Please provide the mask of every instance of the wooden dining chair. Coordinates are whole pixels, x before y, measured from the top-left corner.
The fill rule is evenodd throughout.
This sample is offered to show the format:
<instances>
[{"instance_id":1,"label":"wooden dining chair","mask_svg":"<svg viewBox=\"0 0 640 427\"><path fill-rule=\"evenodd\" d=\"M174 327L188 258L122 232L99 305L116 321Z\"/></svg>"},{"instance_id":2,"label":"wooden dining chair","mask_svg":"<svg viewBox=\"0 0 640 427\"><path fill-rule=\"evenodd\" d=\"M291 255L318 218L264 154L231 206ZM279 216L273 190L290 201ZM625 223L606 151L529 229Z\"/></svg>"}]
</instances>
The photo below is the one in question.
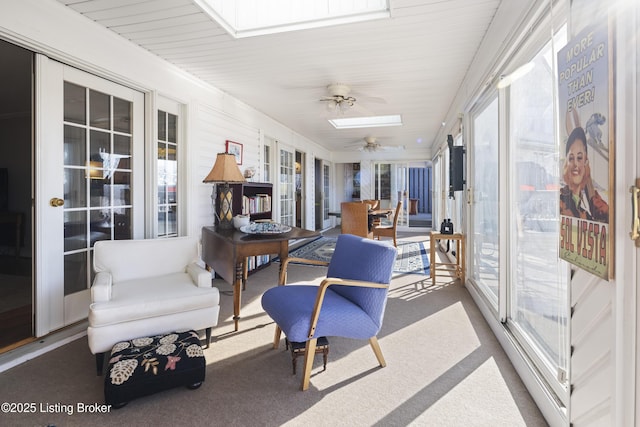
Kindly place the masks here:
<instances>
[{"instance_id":1,"label":"wooden dining chair","mask_svg":"<svg viewBox=\"0 0 640 427\"><path fill-rule=\"evenodd\" d=\"M364 199L366 200L362 200L362 203L369 205L369 209L372 210L376 210L380 208L380 200L370 199Z\"/></svg>"},{"instance_id":2,"label":"wooden dining chair","mask_svg":"<svg viewBox=\"0 0 640 427\"><path fill-rule=\"evenodd\" d=\"M400 213L402 209L402 201L399 201L395 210L393 221L392 225L388 226L377 226L373 228L372 233L374 239L380 240L381 236L393 238L393 243L396 248L397 246L397 226Z\"/></svg>"},{"instance_id":3,"label":"wooden dining chair","mask_svg":"<svg viewBox=\"0 0 640 427\"><path fill-rule=\"evenodd\" d=\"M341 205L341 234L351 234L362 237L373 238L373 233L369 230L368 217L368 205L360 202L343 202Z\"/></svg>"}]
</instances>

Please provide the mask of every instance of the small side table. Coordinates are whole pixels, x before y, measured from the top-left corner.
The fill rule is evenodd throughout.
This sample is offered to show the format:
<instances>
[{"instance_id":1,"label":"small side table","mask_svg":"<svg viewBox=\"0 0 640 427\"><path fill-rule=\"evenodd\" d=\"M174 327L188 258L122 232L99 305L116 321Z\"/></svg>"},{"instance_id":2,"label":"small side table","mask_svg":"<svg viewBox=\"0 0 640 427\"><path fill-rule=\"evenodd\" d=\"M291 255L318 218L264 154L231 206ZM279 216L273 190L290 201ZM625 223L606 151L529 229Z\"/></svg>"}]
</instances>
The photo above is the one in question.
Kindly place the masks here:
<instances>
[{"instance_id":1,"label":"small side table","mask_svg":"<svg viewBox=\"0 0 640 427\"><path fill-rule=\"evenodd\" d=\"M460 233L448 234L444 234L436 232L432 232L430 235L430 276L432 280L432 285L435 285L437 272L454 272L455 276L461 279L463 286L465 282L465 242L464 235ZM456 241L456 263L436 263L436 245L438 240L452 240Z\"/></svg>"},{"instance_id":2,"label":"small side table","mask_svg":"<svg viewBox=\"0 0 640 427\"><path fill-rule=\"evenodd\" d=\"M291 342L287 339L285 339L286 350L291 346L292 363L293 371L293 375L297 374L296 373L296 360L298 356L303 356L306 351L306 342ZM327 337L318 337L315 352L316 354L323 353L323 371L326 370L326 367L329 349L329 343Z\"/></svg>"}]
</instances>

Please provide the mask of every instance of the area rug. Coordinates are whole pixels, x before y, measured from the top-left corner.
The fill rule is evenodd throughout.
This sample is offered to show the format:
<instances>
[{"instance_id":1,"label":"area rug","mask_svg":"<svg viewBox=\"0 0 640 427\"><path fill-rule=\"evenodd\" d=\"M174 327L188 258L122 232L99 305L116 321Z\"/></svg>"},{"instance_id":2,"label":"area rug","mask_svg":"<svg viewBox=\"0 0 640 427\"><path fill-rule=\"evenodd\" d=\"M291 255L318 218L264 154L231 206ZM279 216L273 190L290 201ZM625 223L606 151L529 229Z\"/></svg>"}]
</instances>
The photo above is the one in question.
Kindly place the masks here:
<instances>
[{"instance_id":1,"label":"area rug","mask_svg":"<svg viewBox=\"0 0 640 427\"><path fill-rule=\"evenodd\" d=\"M408 273L430 275L429 252L429 241L414 242L398 241L398 252L394 267L394 273ZM290 252L290 256L315 260L330 261L335 249L336 242L336 238L326 237L321 237L305 245Z\"/></svg>"}]
</instances>

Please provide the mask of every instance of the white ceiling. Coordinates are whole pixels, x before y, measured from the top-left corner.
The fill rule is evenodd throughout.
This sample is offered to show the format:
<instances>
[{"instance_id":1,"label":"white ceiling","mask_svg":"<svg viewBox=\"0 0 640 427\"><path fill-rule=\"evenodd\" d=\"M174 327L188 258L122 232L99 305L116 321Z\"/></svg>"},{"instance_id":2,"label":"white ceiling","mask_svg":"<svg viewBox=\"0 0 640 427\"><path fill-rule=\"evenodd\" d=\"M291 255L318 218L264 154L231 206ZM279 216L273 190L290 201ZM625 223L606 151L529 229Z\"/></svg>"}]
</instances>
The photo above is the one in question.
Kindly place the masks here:
<instances>
[{"instance_id":1,"label":"white ceiling","mask_svg":"<svg viewBox=\"0 0 640 427\"><path fill-rule=\"evenodd\" d=\"M345 146L374 135L382 145L404 145L409 149L430 148L501 1L499 0L391 0L391 18L373 21L240 39L234 39L191 0L57 0L69 7L227 93L254 107L302 135L334 151L345 151ZM338 82L350 85L357 102L344 116L402 114L404 125L400 127L336 130L326 120L334 116L319 99L327 94L326 85Z\"/></svg>"}]
</instances>

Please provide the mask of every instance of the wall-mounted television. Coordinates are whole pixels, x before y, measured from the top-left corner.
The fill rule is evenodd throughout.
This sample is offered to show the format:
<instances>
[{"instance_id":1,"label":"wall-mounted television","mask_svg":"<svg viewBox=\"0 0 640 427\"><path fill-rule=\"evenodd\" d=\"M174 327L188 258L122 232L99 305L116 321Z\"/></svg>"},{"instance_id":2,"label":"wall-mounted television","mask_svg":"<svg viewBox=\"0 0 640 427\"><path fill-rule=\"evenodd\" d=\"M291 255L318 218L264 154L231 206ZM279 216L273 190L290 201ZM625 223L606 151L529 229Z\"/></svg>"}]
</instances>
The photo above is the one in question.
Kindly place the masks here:
<instances>
[{"instance_id":1,"label":"wall-mounted television","mask_svg":"<svg viewBox=\"0 0 640 427\"><path fill-rule=\"evenodd\" d=\"M463 146L453 146L453 139L452 135L448 135L447 140L449 148L449 197L453 198L456 191L462 191L465 183L464 176L464 155L465 151Z\"/></svg>"}]
</instances>

